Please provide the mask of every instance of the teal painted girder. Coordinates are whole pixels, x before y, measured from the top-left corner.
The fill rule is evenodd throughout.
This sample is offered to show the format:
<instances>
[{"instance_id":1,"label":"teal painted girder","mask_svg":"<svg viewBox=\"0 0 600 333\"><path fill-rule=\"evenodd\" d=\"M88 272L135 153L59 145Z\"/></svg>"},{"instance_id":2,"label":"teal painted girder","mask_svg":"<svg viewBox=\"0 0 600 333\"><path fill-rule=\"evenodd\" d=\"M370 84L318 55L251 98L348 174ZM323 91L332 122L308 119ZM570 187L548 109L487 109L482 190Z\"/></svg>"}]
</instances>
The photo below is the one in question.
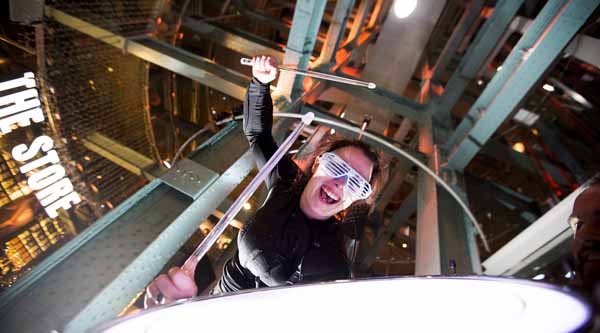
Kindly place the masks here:
<instances>
[{"instance_id":1,"label":"teal painted girder","mask_svg":"<svg viewBox=\"0 0 600 333\"><path fill-rule=\"evenodd\" d=\"M496 74L452 135L446 147L450 152L448 159L448 166L461 171L468 164L494 132L507 118L526 95L539 81L581 27L598 6L600 0L557 0L548 2L537 16L529 29L513 49L503 64L502 69Z\"/></svg>"},{"instance_id":2,"label":"teal painted girder","mask_svg":"<svg viewBox=\"0 0 600 333\"><path fill-rule=\"evenodd\" d=\"M286 53L284 57L284 63L289 63L296 64L297 68L302 69L307 69L309 64L318 34L326 3L326 1L316 0L298 0L295 6L291 30L290 30L286 47ZM289 93L294 100L302 91L302 86L303 76L295 76Z\"/></svg>"},{"instance_id":3,"label":"teal painted girder","mask_svg":"<svg viewBox=\"0 0 600 333\"><path fill-rule=\"evenodd\" d=\"M480 15L481 10L483 6L484 0L473 0L466 9L457 26L448 40L436 63L432 76L432 82L439 83L444 72L447 66L450 61L471 27Z\"/></svg>"},{"instance_id":4,"label":"teal painted girder","mask_svg":"<svg viewBox=\"0 0 600 333\"><path fill-rule=\"evenodd\" d=\"M434 110L436 114L441 112L440 117L445 118L449 117L450 112L460 99L468 85L475 77L505 32L522 4L524 0L502 0L497 2L492 14L477 34L474 40L456 70L451 77L446 86L444 93L436 103Z\"/></svg>"}]
</instances>

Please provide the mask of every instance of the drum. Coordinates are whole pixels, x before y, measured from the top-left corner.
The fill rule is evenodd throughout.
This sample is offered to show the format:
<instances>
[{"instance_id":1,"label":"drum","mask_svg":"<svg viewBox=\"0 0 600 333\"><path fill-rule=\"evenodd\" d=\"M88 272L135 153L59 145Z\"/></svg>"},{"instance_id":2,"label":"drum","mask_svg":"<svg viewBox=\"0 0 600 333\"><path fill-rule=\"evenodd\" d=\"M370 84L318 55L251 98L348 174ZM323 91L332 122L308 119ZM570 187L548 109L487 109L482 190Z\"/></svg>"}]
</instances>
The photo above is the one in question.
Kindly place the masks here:
<instances>
[{"instance_id":1,"label":"drum","mask_svg":"<svg viewBox=\"0 0 600 333\"><path fill-rule=\"evenodd\" d=\"M578 296L557 286L526 280L474 276L470 277L409 277L369 279L251 290L222 296L204 297L181 301L117 320L97 328L95 332L125 333L142 332L205 332L209 333L222 332L346 332L568 332L576 330L588 321L592 314L590 306Z\"/></svg>"}]
</instances>

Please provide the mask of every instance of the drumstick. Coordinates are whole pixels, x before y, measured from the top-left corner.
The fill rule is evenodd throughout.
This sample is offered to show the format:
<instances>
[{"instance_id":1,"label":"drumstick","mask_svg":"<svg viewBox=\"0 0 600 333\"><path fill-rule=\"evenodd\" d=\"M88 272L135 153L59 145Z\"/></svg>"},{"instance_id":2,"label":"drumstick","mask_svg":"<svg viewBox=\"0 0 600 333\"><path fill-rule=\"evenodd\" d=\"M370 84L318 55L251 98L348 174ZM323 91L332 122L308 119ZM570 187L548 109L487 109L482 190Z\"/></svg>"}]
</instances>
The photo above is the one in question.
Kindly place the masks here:
<instances>
[{"instance_id":1,"label":"drumstick","mask_svg":"<svg viewBox=\"0 0 600 333\"><path fill-rule=\"evenodd\" d=\"M238 197L211 231L206 237L198 246L190 257L186 261L181 268L193 277L196 266L209 249L217 240L232 220L237 214L250 197L267 177L296 140L304 127L310 124L314 118L314 114L310 112L303 115L301 120L293 131L286 139L244 190Z\"/></svg>"},{"instance_id":2,"label":"drumstick","mask_svg":"<svg viewBox=\"0 0 600 333\"><path fill-rule=\"evenodd\" d=\"M369 89L376 89L376 84L372 82L367 82L343 77L331 74L323 73L314 71L288 67L278 66L279 71L286 71L306 76L337 82L351 85L365 87ZM242 65L253 66L253 60L249 58L241 58L240 62Z\"/></svg>"}]
</instances>

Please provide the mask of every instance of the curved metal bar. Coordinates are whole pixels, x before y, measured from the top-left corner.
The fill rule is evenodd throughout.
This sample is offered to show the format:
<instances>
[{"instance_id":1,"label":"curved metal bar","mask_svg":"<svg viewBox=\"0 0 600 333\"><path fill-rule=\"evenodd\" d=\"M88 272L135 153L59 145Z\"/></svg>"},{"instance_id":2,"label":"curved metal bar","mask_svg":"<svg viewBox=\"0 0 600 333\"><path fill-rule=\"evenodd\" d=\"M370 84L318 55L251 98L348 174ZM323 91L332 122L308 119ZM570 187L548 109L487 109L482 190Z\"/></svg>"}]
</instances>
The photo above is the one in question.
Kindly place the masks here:
<instances>
[{"instance_id":1,"label":"curved metal bar","mask_svg":"<svg viewBox=\"0 0 600 333\"><path fill-rule=\"evenodd\" d=\"M369 138L388 150L394 152L398 155L403 157L409 160L420 168L430 176L452 196L461 207L474 226L482 240L485 249L489 252L491 251L486 237L480 225L468 206L456 192L441 178L421 161L404 150L381 138L368 132L362 132L364 137ZM342 129L359 134L361 131L360 127L346 124L340 121L332 120L320 117L314 117L313 122L324 124L334 128ZM292 118L303 119L303 114L297 113L276 112L272 114L275 117ZM237 117L224 120L219 124L237 119L242 117ZM301 100L301 97L295 103Z\"/></svg>"},{"instance_id":2,"label":"curved metal bar","mask_svg":"<svg viewBox=\"0 0 600 333\"><path fill-rule=\"evenodd\" d=\"M402 149L393 145L385 140L378 137L368 132L364 132L363 135L375 141L393 151L398 155L406 158L415 164L430 176L452 196L462 208L465 213L471 221L479 234L485 248L489 252L490 250L489 245L480 225L466 203L462 199L447 183L421 161ZM326 119L319 117L315 117L313 121L319 123L357 133L361 132L360 128L348 125L338 121ZM275 117L298 118L302 118L303 114L287 113L280 112L272 114Z\"/></svg>"}]
</instances>

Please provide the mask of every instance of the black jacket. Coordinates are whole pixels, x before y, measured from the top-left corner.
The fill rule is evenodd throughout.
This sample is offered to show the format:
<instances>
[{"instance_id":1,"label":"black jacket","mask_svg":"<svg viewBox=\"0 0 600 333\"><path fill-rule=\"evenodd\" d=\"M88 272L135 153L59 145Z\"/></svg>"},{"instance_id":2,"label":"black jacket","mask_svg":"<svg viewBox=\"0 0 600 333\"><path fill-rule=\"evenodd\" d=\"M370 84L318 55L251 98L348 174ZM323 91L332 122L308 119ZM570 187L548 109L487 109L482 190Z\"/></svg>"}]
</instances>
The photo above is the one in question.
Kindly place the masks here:
<instances>
[{"instance_id":1,"label":"black jacket","mask_svg":"<svg viewBox=\"0 0 600 333\"><path fill-rule=\"evenodd\" d=\"M269 194L263 205L238 234L238 249L233 257L225 265L223 274L213 290L213 294L236 291L261 286L276 286L295 283L342 279L350 278L350 269L344 248L344 238L340 227L334 223L333 219L322 221L309 219L302 211L299 206L302 189L298 187L299 167L286 155L265 181ZM269 86L252 79L245 97L243 127L256 161L258 168L262 168L278 148L272 136L272 103Z\"/></svg>"}]
</instances>

